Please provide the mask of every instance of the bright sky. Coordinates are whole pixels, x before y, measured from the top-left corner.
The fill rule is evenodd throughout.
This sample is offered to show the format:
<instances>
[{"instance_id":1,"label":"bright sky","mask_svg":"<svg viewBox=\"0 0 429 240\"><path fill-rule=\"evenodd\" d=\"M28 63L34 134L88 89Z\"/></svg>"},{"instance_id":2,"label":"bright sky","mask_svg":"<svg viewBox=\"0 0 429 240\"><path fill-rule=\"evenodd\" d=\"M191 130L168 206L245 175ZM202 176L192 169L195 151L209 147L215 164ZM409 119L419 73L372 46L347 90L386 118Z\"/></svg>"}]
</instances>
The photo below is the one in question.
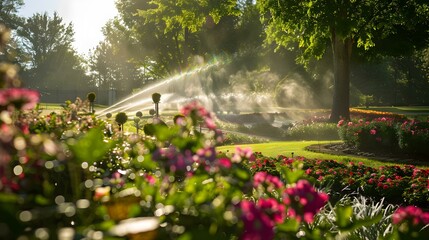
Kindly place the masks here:
<instances>
[{"instance_id":1,"label":"bright sky","mask_svg":"<svg viewBox=\"0 0 429 240\"><path fill-rule=\"evenodd\" d=\"M51 17L54 11L56 11L66 24L72 21L75 33L75 41L74 46L79 53L86 54L91 49L95 47L103 38L101 29L107 21L117 15L117 11L114 4L115 0L24 0L25 4L23 8L20 11L20 15L27 17L31 16L35 13L40 13L47 12Z\"/></svg>"}]
</instances>

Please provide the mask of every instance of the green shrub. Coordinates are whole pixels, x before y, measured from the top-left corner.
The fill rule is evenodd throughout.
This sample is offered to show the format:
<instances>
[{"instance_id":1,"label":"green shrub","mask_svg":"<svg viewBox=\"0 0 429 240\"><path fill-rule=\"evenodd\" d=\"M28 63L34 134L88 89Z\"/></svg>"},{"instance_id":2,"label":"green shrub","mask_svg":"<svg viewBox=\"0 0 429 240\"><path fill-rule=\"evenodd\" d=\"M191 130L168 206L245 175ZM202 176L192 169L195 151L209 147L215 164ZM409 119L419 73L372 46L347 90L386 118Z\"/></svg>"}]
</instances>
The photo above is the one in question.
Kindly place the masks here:
<instances>
[{"instance_id":1,"label":"green shrub","mask_svg":"<svg viewBox=\"0 0 429 240\"><path fill-rule=\"evenodd\" d=\"M267 142L270 140L260 137L250 136L245 134L241 134L231 133L229 132L224 134L224 138L223 142L218 146L225 145L230 145L247 144L262 143Z\"/></svg>"}]
</instances>

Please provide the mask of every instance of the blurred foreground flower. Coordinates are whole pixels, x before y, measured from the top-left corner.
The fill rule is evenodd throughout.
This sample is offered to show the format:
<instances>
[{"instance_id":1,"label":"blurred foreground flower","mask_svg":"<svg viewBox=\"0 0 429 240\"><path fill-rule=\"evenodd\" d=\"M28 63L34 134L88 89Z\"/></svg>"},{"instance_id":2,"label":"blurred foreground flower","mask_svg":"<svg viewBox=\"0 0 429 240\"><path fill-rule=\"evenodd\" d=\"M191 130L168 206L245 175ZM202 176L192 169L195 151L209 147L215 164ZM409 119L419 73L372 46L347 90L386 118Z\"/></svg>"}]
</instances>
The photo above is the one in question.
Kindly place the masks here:
<instances>
[{"instance_id":1,"label":"blurred foreground flower","mask_svg":"<svg viewBox=\"0 0 429 240\"><path fill-rule=\"evenodd\" d=\"M289 205L288 212L289 217L295 217L299 222L303 218L305 222L310 223L314 221L314 215L318 213L328 200L329 196L327 194L323 193L316 192L312 185L306 180L299 180L294 186L287 188L284 192L284 202L288 207Z\"/></svg>"},{"instance_id":2,"label":"blurred foreground flower","mask_svg":"<svg viewBox=\"0 0 429 240\"><path fill-rule=\"evenodd\" d=\"M0 109L7 109L11 107L16 110L30 110L34 108L38 102L40 96L38 92L33 90L20 88L9 88L11 89L0 90Z\"/></svg>"}]
</instances>

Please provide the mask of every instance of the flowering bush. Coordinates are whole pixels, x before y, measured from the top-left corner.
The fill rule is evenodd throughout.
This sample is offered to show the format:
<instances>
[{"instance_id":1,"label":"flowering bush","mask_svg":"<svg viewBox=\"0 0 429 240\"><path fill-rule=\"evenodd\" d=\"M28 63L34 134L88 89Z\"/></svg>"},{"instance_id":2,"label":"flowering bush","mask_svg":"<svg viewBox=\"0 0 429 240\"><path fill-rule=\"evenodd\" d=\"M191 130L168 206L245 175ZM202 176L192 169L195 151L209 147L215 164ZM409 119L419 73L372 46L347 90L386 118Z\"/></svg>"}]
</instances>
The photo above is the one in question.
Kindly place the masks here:
<instances>
[{"instance_id":1,"label":"flowering bush","mask_svg":"<svg viewBox=\"0 0 429 240\"><path fill-rule=\"evenodd\" d=\"M428 141L429 143L429 122L421 122L413 120L398 121L392 118L387 118L383 117L374 119L371 121L365 121L361 119L357 121L350 121L340 120L337 125L340 138L347 144L361 150L374 151L380 151L399 152L419 156L429 156L426 147Z\"/></svg>"},{"instance_id":2,"label":"flowering bush","mask_svg":"<svg viewBox=\"0 0 429 240\"><path fill-rule=\"evenodd\" d=\"M365 121L361 119L356 122L340 120L337 125L339 129L339 134L341 139L347 144L361 150L385 150L394 151L397 147L397 140L395 126L396 123L394 119L382 117L383 118L377 118L370 121Z\"/></svg>"},{"instance_id":3,"label":"flowering bush","mask_svg":"<svg viewBox=\"0 0 429 240\"><path fill-rule=\"evenodd\" d=\"M401 150L406 153L410 154L417 155L429 156L429 152L427 148L427 144L429 143L429 121L425 122L413 121L404 121L403 123L397 126L398 139L398 143Z\"/></svg>"},{"instance_id":4,"label":"flowering bush","mask_svg":"<svg viewBox=\"0 0 429 240\"><path fill-rule=\"evenodd\" d=\"M429 231L427 228L429 225L429 213L425 212L421 209L417 207L413 206L409 206L405 207L400 207L393 213L392 220L393 224L395 224L395 232L398 239L403 239L407 238L411 236L414 239L427 239L429 236Z\"/></svg>"}]
</instances>

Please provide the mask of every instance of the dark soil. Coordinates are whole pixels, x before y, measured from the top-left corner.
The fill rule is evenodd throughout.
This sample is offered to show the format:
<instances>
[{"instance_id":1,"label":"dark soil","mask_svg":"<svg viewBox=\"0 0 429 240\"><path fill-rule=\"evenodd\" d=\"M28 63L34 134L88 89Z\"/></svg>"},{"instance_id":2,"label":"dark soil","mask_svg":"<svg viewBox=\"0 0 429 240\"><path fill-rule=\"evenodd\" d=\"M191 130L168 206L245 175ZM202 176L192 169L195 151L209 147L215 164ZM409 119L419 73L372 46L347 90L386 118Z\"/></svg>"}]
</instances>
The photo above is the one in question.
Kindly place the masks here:
<instances>
[{"instance_id":1,"label":"dark soil","mask_svg":"<svg viewBox=\"0 0 429 240\"><path fill-rule=\"evenodd\" d=\"M406 164L422 166L429 166L429 158L422 156L413 156L405 154L388 152L365 152L349 146L343 143L332 143L328 144L317 144L309 146L305 149L310 151L317 152L325 153L335 155L340 155L358 157L362 157L379 161L393 163Z\"/></svg>"}]
</instances>

